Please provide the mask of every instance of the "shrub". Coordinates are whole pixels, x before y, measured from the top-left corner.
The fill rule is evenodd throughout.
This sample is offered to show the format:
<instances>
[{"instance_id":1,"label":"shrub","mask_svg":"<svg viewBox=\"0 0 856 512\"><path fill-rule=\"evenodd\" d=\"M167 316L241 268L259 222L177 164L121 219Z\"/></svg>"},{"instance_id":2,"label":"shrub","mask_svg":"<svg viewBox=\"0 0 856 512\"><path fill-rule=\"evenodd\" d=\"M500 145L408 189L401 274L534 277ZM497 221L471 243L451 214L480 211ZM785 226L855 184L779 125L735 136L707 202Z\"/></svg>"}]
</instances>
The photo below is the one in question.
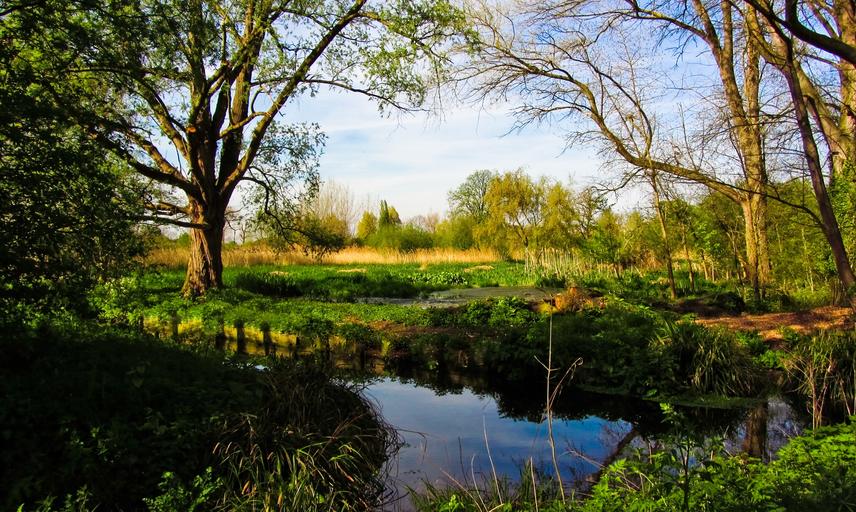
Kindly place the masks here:
<instances>
[{"instance_id":1,"label":"shrub","mask_svg":"<svg viewBox=\"0 0 856 512\"><path fill-rule=\"evenodd\" d=\"M824 416L830 414L844 414L851 415L856 413L856 339L851 332L822 332L813 336L788 335L793 341L789 354L784 360L783 364L788 373L789 377L800 393L807 397L809 409L812 414L814 426L819 426Z\"/></svg>"},{"instance_id":2,"label":"shrub","mask_svg":"<svg viewBox=\"0 0 856 512\"><path fill-rule=\"evenodd\" d=\"M692 322L683 321L675 323L666 321L655 341L660 350L664 366L669 372L674 388L679 389L689 383L693 392L746 396L755 390L758 370L745 348L738 344L734 336L722 329L709 329Z\"/></svg>"}]
</instances>

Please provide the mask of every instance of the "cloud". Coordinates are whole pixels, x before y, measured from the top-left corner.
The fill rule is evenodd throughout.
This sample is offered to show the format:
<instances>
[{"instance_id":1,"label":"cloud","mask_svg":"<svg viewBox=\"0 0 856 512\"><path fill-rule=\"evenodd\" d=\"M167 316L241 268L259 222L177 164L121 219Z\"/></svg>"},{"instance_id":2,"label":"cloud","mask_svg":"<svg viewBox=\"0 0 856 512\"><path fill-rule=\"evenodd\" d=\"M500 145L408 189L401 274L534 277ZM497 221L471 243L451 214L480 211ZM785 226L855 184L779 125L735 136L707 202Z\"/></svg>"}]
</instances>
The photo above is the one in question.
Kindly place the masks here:
<instances>
[{"instance_id":1,"label":"cloud","mask_svg":"<svg viewBox=\"0 0 856 512\"><path fill-rule=\"evenodd\" d=\"M424 114L381 116L374 105L361 96L322 92L313 98L304 98L289 107L284 116L293 121L317 122L328 135L326 150L321 162L322 179L331 179L346 186L358 197L370 196L389 201L405 218L427 213L445 211L447 192L461 183L473 171L479 169L511 170L522 167L534 176L547 175L563 181L572 178L576 186L592 182L598 175L599 162L594 151L579 149L563 152L564 144L556 128L530 127L518 133L506 134L514 121L502 108L483 109L455 106L437 117Z\"/></svg>"}]
</instances>

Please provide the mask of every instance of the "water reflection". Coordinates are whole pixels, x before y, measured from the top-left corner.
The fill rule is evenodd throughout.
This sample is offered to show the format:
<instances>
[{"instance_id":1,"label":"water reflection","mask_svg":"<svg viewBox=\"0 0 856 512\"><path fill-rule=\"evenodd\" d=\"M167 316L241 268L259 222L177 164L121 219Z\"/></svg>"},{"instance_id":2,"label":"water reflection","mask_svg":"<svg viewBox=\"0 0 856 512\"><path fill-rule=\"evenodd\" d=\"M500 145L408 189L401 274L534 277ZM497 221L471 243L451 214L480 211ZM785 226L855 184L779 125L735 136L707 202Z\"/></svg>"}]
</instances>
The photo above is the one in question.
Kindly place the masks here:
<instances>
[{"instance_id":1,"label":"water reflection","mask_svg":"<svg viewBox=\"0 0 856 512\"><path fill-rule=\"evenodd\" d=\"M340 379L363 385L365 396L374 402L385 420L399 431L405 444L390 463L390 487L401 496L410 488L422 489L426 482L436 485L481 483L495 473L515 480L528 460L546 473L553 473L546 425L543 420L545 388L541 378L512 382L478 365L478 356L438 344L418 356L382 354L359 343L348 343L338 340L311 343L270 331L266 326L257 332L237 323L227 332L221 322L213 345L241 355L261 355L311 359L335 370ZM567 386L554 403L554 432L563 481L583 489L598 477L599 468L640 448L661 449L679 437L699 443L712 438L723 438L726 451L742 451L768 461L785 442L802 428L789 407L779 399L761 402L754 407L723 409L671 406L664 409L660 404L642 399L594 394Z\"/></svg>"}]
</instances>

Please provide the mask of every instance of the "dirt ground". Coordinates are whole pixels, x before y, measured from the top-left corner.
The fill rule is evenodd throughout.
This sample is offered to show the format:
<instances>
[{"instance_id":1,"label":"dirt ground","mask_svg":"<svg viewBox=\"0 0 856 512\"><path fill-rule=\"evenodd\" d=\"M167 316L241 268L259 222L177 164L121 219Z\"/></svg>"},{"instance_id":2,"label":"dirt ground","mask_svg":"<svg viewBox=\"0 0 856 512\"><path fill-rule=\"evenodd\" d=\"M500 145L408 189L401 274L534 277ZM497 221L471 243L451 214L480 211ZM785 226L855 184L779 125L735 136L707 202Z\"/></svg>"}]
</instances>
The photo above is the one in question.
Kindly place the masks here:
<instances>
[{"instance_id":1,"label":"dirt ground","mask_svg":"<svg viewBox=\"0 0 856 512\"><path fill-rule=\"evenodd\" d=\"M697 319L699 323L708 326L723 326L729 329L749 331L758 331L763 339L770 342L781 339L781 327L788 327L799 333L804 334L821 329L836 329L855 328L853 312L850 308L831 306L826 306L807 311L760 314L743 314L739 316L727 316Z\"/></svg>"}]
</instances>

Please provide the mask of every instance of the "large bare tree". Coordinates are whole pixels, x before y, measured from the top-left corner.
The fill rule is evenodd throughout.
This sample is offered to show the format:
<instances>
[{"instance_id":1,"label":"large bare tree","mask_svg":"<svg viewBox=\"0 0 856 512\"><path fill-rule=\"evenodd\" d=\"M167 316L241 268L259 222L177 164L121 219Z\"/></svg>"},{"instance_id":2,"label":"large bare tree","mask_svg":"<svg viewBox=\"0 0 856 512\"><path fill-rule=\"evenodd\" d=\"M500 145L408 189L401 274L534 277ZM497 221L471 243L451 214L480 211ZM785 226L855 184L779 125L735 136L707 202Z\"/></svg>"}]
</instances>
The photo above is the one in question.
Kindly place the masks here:
<instances>
[{"instance_id":1,"label":"large bare tree","mask_svg":"<svg viewBox=\"0 0 856 512\"><path fill-rule=\"evenodd\" d=\"M509 98L520 105L515 112L520 123L560 120L573 142L595 139L635 168L653 170L704 185L727 196L741 206L745 226L746 272L758 297L771 280L766 228L766 205L769 181L763 149L764 137L761 119L761 57L755 41L747 37L739 12L729 3L675 2L641 2L616 0L607 2L543 1L506 9L496 5L480 4L469 11L471 22L481 36L476 56L462 68L462 78L476 97ZM705 49L706 58L717 72L712 84L720 101L726 129L721 131L733 144L737 172L729 174L722 172L721 161L707 161L697 147L698 140L675 136L675 130L663 129L664 124L681 127L681 117L666 111L676 104L655 106L667 93L663 83L675 77L649 74L648 68L663 68L653 61L668 55L639 43L641 32L655 33L654 46L674 45L680 55L692 44ZM697 78L683 78L694 82L690 86L703 87Z\"/></svg>"},{"instance_id":2,"label":"large bare tree","mask_svg":"<svg viewBox=\"0 0 856 512\"><path fill-rule=\"evenodd\" d=\"M836 105L834 97L825 96L823 86L806 71L806 61L818 57L805 50L793 31L794 17L792 2L787 2L788 17L791 21L786 24L770 13L775 13L773 4L761 4L760 14L755 1L747 10L746 18L750 22L753 34L766 60L778 69L785 78L801 142L804 157L819 213L815 218L830 247L839 280L852 301L856 278L827 186L820 152L812 125L813 118L826 142L831 164L829 174L830 180L845 173L845 166L856 164L856 156L853 152L856 145L856 117L853 110L856 97L856 69L852 63L843 58L831 64L837 71L840 95ZM823 13L834 13L847 19L838 21L852 21L852 1L849 10L845 8L824 10L818 2L816 16L823 21ZM848 39L854 27L842 27L840 37ZM836 28L828 23L819 23L830 31L830 35L836 35Z\"/></svg>"}]
</instances>

